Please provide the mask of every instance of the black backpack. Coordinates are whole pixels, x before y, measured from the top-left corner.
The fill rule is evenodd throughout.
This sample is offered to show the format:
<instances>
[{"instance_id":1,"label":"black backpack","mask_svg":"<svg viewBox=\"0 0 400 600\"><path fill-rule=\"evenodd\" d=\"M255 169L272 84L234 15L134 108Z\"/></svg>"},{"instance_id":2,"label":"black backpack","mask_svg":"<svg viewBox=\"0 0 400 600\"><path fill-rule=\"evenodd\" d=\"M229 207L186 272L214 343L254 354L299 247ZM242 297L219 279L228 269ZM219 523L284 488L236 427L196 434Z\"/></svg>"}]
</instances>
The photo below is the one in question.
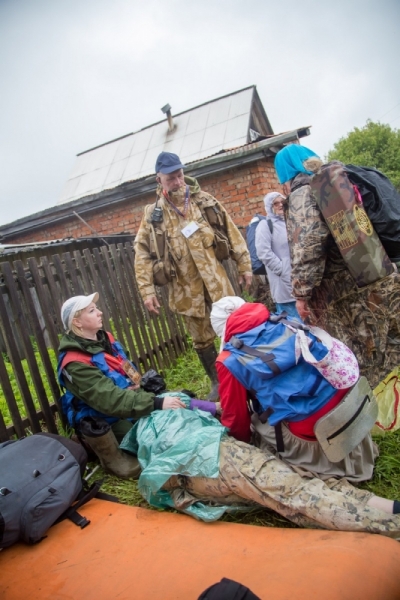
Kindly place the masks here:
<instances>
[{"instance_id":1,"label":"black backpack","mask_svg":"<svg viewBox=\"0 0 400 600\"><path fill-rule=\"evenodd\" d=\"M97 495L101 482L95 482L87 492L83 490L83 476L87 461L87 453L81 445L62 436L46 433L40 433L17 440L11 440L0 444L0 548L5 548L20 540L30 544L38 542L44 537L46 532L56 521L68 518L83 528L91 522L75 511L93 497Z\"/></svg>"},{"instance_id":2,"label":"black backpack","mask_svg":"<svg viewBox=\"0 0 400 600\"><path fill-rule=\"evenodd\" d=\"M208 588L199 596L198 600L262 600L257 596L247 587L233 580L223 577L220 582L213 585Z\"/></svg>"},{"instance_id":3,"label":"black backpack","mask_svg":"<svg viewBox=\"0 0 400 600\"><path fill-rule=\"evenodd\" d=\"M367 167L362 167L350 164L345 164L345 170L351 182L356 185L361 194L363 203L368 216L386 251L392 262L400 262L400 194L389 179L382 173L375 169Z\"/></svg>"}]
</instances>

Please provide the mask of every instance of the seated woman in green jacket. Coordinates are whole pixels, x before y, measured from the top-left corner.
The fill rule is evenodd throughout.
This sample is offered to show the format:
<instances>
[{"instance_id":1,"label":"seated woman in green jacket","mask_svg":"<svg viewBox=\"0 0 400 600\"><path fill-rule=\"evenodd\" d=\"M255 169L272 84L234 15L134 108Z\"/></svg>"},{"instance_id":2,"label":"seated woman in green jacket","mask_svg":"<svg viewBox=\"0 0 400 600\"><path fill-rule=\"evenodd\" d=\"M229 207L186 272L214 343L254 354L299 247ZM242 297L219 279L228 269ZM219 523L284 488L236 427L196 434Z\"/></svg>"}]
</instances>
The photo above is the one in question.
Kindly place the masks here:
<instances>
[{"instance_id":1,"label":"seated woman in green jacket","mask_svg":"<svg viewBox=\"0 0 400 600\"><path fill-rule=\"evenodd\" d=\"M137 459L119 450L118 443L132 426L132 422L149 414L154 410L187 408L181 399L173 396L159 397L140 388L141 377L135 365L129 361L125 349L107 332L102 329L102 313L96 306L99 296L97 292L87 296L76 296L68 299L62 306L61 317L66 332L61 339L59 349L58 375L60 384L66 391L62 398L62 407L69 424L94 451L105 469L121 477L139 477L140 469Z\"/></svg>"}]
</instances>

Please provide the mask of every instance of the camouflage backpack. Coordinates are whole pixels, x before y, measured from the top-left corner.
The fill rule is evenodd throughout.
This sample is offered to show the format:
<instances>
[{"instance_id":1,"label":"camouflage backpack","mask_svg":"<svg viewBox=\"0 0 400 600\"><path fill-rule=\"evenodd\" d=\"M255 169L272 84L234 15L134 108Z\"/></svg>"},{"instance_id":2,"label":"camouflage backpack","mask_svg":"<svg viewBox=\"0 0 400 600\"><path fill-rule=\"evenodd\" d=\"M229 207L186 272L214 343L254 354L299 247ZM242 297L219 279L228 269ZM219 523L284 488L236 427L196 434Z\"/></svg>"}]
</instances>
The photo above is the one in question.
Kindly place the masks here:
<instances>
[{"instance_id":1,"label":"camouflage backpack","mask_svg":"<svg viewBox=\"0 0 400 600\"><path fill-rule=\"evenodd\" d=\"M372 224L364 207L361 195L357 187L350 180L346 172L344 165L338 162L323 164L316 174L311 177L310 185L316 201L347 266L358 287L363 287L381 279L391 274L394 268Z\"/></svg>"}]
</instances>

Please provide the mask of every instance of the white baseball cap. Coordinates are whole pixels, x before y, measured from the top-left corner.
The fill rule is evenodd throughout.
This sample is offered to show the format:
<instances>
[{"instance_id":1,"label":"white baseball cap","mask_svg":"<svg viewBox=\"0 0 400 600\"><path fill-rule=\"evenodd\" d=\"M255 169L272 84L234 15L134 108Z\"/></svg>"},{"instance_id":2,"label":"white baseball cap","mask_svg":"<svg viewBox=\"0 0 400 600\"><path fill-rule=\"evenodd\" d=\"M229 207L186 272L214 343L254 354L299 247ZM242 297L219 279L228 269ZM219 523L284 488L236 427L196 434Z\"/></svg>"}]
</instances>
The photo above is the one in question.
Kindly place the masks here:
<instances>
[{"instance_id":1,"label":"white baseball cap","mask_svg":"<svg viewBox=\"0 0 400 600\"><path fill-rule=\"evenodd\" d=\"M97 302L99 298L99 294L96 292L87 296L81 295L72 297L65 301L61 308L61 317L64 327L67 332L71 329L73 319L77 311L81 310L89 306L93 302Z\"/></svg>"}]
</instances>

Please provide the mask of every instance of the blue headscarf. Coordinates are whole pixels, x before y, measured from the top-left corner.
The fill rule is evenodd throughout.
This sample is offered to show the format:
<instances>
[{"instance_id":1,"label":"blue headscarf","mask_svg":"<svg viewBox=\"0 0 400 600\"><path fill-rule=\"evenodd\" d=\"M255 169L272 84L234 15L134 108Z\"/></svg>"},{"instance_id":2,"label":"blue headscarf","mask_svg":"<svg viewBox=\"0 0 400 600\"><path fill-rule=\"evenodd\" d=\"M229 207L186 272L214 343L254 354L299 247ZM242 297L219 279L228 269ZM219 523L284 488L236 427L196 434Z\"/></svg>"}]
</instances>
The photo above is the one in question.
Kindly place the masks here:
<instances>
[{"instance_id":1,"label":"blue headscarf","mask_svg":"<svg viewBox=\"0 0 400 600\"><path fill-rule=\"evenodd\" d=\"M277 153L274 163L278 178L281 184L285 183L301 172L307 174L312 175L312 173L306 170L303 165L304 161L313 156L318 157L313 151L303 146L292 144L285 147Z\"/></svg>"}]
</instances>

